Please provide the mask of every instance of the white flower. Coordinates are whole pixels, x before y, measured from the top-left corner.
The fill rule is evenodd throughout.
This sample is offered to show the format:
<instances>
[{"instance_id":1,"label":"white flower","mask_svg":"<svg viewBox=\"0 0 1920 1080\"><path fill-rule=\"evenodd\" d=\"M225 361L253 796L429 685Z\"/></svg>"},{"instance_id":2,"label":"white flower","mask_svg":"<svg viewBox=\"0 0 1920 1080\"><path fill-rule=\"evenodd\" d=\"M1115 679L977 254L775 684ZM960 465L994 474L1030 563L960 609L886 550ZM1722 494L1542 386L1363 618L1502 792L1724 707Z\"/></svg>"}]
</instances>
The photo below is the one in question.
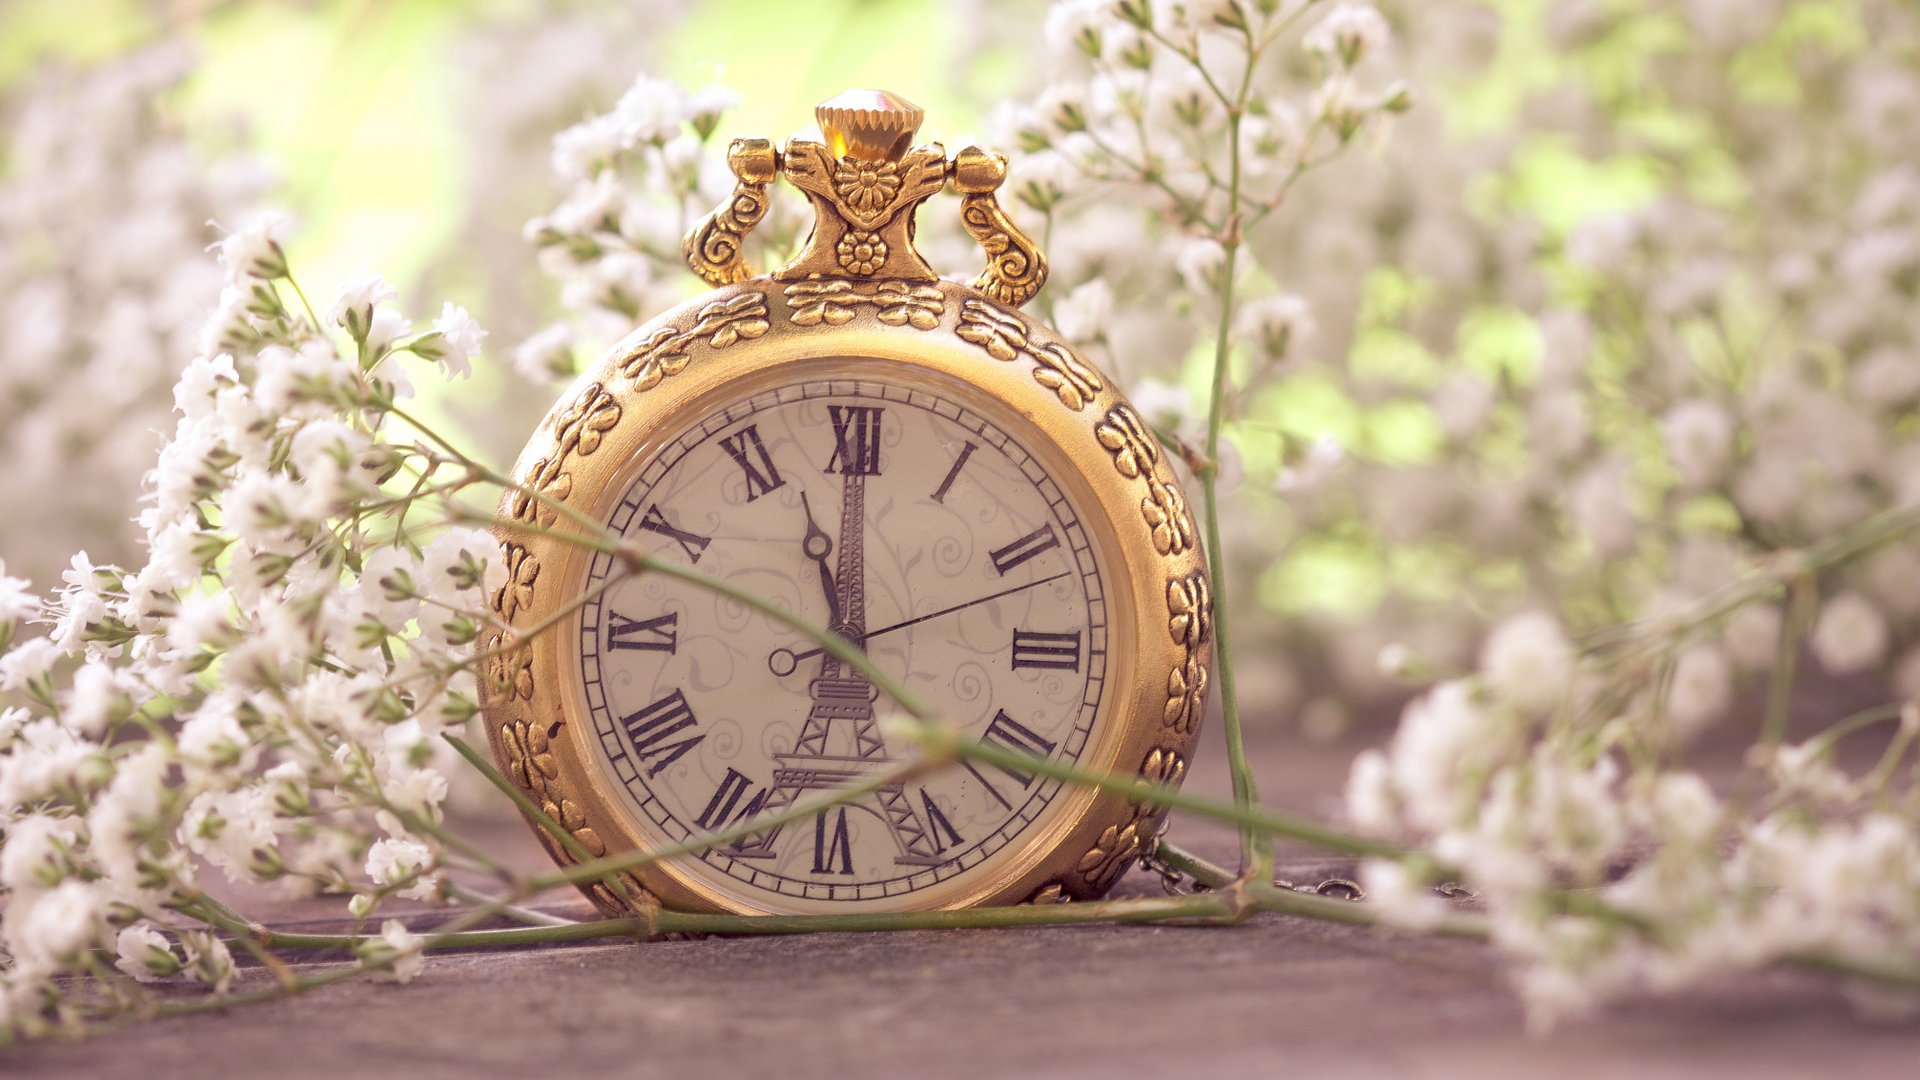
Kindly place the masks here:
<instances>
[{"instance_id":1,"label":"white flower","mask_svg":"<svg viewBox=\"0 0 1920 1080\"><path fill-rule=\"evenodd\" d=\"M1542 613L1529 613L1510 618L1494 629L1481 650L1480 668L1488 686L1497 696L1523 712L1537 714L1552 710L1565 696L1573 671L1574 656L1556 620Z\"/></svg>"},{"instance_id":2,"label":"white flower","mask_svg":"<svg viewBox=\"0 0 1920 1080\"><path fill-rule=\"evenodd\" d=\"M1049 48L1058 54L1068 55L1078 52L1091 56L1100 55L1103 35L1121 27L1112 14L1113 0L1061 0L1048 7L1043 28L1043 36Z\"/></svg>"},{"instance_id":3,"label":"white flower","mask_svg":"<svg viewBox=\"0 0 1920 1080\"><path fill-rule=\"evenodd\" d=\"M620 132L626 147L642 142L663 143L679 133L681 124L691 118L689 97L683 89L669 81L642 74L618 101L612 115L618 119Z\"/></svg>"},{"instance_id":4,"label":"white flower","mask_svg":"<svg viewBox=\"0 0 1920 1080\"><path fill-rule=\"evenodd\" d=\"M430 359L439 360L446 368L449 376L469 377L471 373L471 358L477 354L487 334L465 309L449 302L444 305L440 317L433 323L433 332L414 344L415 352Z\"/></svg>"},{"instance_id":5,"label":"white flower","mask_svg":"<svg viewBox=\"0 0 1920 1080\"><path fill-rule=\"evenodd\" d=\"M1389 751L1393 784L1408 823L1433 830L1453 825L1470 793L1460 782L1470 762L1503 753L1505 737L1494 719L1473 700L1471 687L1463 681L1444 682L1407 705Z\"/></svg>"},{"instance_id":6,"label":"white flower","mask_svg":"<svg viewBox=\"0 0 1920 1080\"><path fill-rule=\"evenodd\" d=\"M1175 263L1188 289L1201 297L1219 293L1225 283L1226 252L1222 245L1210 238L1200 237L1185 241L1176 252Z\"/></svg>"},{"instance_id":7,"label":"white flower","mask_svg":"<svg viewBox=\"0 0 1920 1080\"><path fill-rule=\"evenodd\" d=\"M455 603L460 593L483 588L492 589L504 584L505 568L501 560L500 543L491 533L478 529L449 529L438 533L423 553L422 574L425 586L434 595Z\"/></svg>"},{"instance_id":8,"label":"white flower","mask_svg":"<svg viewBox=\"0 0 1920 1080\"><path fill-rule=\"evenodd\" d=\"M1331 434L1323 434L1315 437L1299 460L1282 468L1276 475L1274 487L1279 493L1306 492L1318 486L1336 473L1346 461L1345 446Z\"/></svg>"},{"instance_id":9,"label":"white flower","mask_svg":"<svg viewBox=\"0 0 1920 1080\"><path fill-rule=\"evenodd\" d=\"M173 951L167 938L149 924L139 923L121 930L116 939L117 958L116 967L123 973L141 982L156 982L177 974L184 968L179 958Z\"/></svg>"},{"instance_id":10,"label":"white flower","mask_svg":"<svg viewBox=\"0 0 1920 1080\"><path fill-rule=\"evenodd\" d=\"M1779 611L1773 607L1757 604L1750 604L1737 609L1728 619L1724 634L1724 640L1730 655L1739 666L1748 671L1764 670L1777 658L1782 620Z\"/></svg>"},{"instance_id":11,"label":"white flower","mask_svg":"<svg viewBox=\"0 0 1920 1080\"><path fill-rule=\"evenodd\" d=\"M1445 902L1401 862L1389 859L1368 859L1360 866L1360 878L1366 892L1366 902L1386 924L1416 930L1430 930L1443 921L1447 913Z\"/></svg>"},{"instance_id":12,"label":"white flower","mask_svg":"<svg viewBox=\"0 0 1920 1080\"><path fill-rule=\"evenodd\" d=\"M48 891L13 898L5 914L7 944L17 962L49 969L57 968L100 941L108 929L104 917L105 898L94 885L70 878Z\"/></svg>"},{"instance_id":13,"label":"white flower","mask_svg":"<svg viewBox=\"0 0 1920 1080\"><path fill-rule=\"evenodd\" d=\"M1245 302L1236 318L1235 334L1242 339L1252 343L1273 359L1290 359L1298 356L1300 349L1315 333L1315 325L1308 302L1302 297L1295 295L1276 295Z\"/></svg>"},{"instance_id":14,"label":"white flower","mask_svg":"<svg viewBox=\"0 0 1920 1080\"><path fill-rule=\"evenodd\" d=\"M556 323L528 338L515 349L512 355L512 364L515 370L528 379L540 382L571 376L575 370L575 360L573 355L574 337L571 327L564 323Z\"/></svg>"},{"instance_id":15,"label":"white flower","mask_svg":"<svg viewBox=\"0 0 1920 1080\"><path fill-rule=\"evenodd\" d=\"M410 332L411 322L391 307L377 307L373 311L370 325L365 335L366 349L370 355L378 355L384 352L399 339ZM384 370L390 373L397 371L397 365L391 363L391 359Z\"/></svg>"},{"instance_id":16,"label":"white flower","mask_svg":"<svg viewBox=\"0 0 1920 1080\"><path fill-rule=\"evenodd\" d=\"M1386 835L1395 831L1399 824L1392 779L1392 767L1385 753L1376 749L1369 749L1355 756L1345 791L1345 801L1348 818L1356 828L1371 834Z\"/></svg>"},{"instance_id":17,"label":"white flower","mask_svg":"<svg viewBox=\"0 0 1920 1080\"><path fill-rule=\"evenodd\" d=\"M397 920L386 920L382 925L380 937L361 942L355 949L364 967L373 972L376 981L406 983L418 974L424 959L423 953L424 939L408 930Z\"/></svg>"},{"instance_id":18,"label":"white flower","mask_svg":"<svg viewBox=\"0 0 1920 1080\"><path fill-rule=\"evenodd\" d=\"M400 897L425 900L433 898L437 891L437 880L430 871L434 863L432 851L424 843L408 839L382 838L369 849L365 870L373 884L385 886L411 880L409 887L397 892Z\"/></svg>"},{"instance_id":19,"label":"white flower","mask_svg":"<svg viewBox=\"0 0 1920 1080\"><path fill-rule=\"evenodd\" d=\"M1054 325L1064 339L1075 344L1086 344L1104 338L1112 321L1114 306L1114 298L1111 288L1104 279L1096 278L1079 285L1054 304L1053 315Z\"/></svg>"},{"instance_id":20,"label":"white flower","mask_svg":"<svg viewBox=\"0 0 1920 1080\"><path fill-rule=\"evenodd\" d=\"M289 223L282 215L266 215L229 234L210 249L218 251L220 261L225 268L228 284L242 286L254 280L270 280L286 276L288 268L284 252L277 240L277 232Z\"/></svg>"},{"instance_id":21,"label":"white flower","mask_svg":"<svg viewBox=\"0 0 1920 1080\"><path fill-rule=\"evenodd\" d=\"M1873 604L1857 593L1847 592L1834 597L1824 605L1809 640L1810 649L1828 671L1835 674L1851 674L1872 667L1885 657L1889 643L1889 632L1885 621Z\"/></svg>"},{"instance_id":22,"label":"white flower","mask_svg":"<svg viewBox=\"0 0 1920 1080\"><path fill-rule=\"evenodd\" d=\"M35 617L41 610L40 604L32 589L31 583L24 579L5 575L5 562L0 560L0 623Z\"/></svg>"},{"instance_id":23,"label":"white flower","mask_svg":"<svg viewBox=\"0 0 1920 1080\"><path fill-rule=\"evenodd\" d=\"M1897 408L1911 404L1920 394L1920 355L1906 348L1887 346L1877 350L1855 367L1849 378L1849 387L1858 398L1870 404L1886 408Z\"/></svg>"},{"instance_id":24,"label":"white flower","mask_svg":"<svg viewBox=\"0 0 1920 1080\"><path fill-rule=\"evenodd\" d=\"M1717 404L1699 399L1680 403L1667 413L1663 425L1667 454L1687 487L1696 490L1708 487L1721 479L1730 461L1735 428L1732 418Z\"/></svg>"},{"instance_id":25,"label":"white flower","mask_svg":"<svg viewBox=\"0 0 1920 1080\"><path fill-rule=\"evenodd\" d=\"M33 892L56 885L71 870L74 860L70 854L75 850L78 834L71 820L54 818L43 814L34 814L12 821L7 827L4 845L0 845L0 884L14 894Z\"/></svg>"},{"instance_id":26,"label":"white flower","mask_svg":"<svg viewBox=\"0 0 1920 1080\"><path fill-rule=\"evenodd\" d=\"M110 721L122 718L132 707L127 681L120 671L108 663L91 659L74 672L62 719L76 731L97 738L104 733Z\"/></svg>"},{"instance_id":27,"label":"white flower","mask_svg":"<svg viewBox=\"0 0 1920 1080\"><path fill-rule=\"evenodd\" d=\"M1731 702L1733 689L1731 667L1724 653L1712 644L1692 646L1680 654L1674 664L1667 703L1667 711L1681 739L1688 740L1723 713Z\"/></svg>"},{"instance_id":28,"label":"white flower","mask_svg":"<svg viewBox=\"0 0 1920 1080\"><path fill-rule=\"evenodd\" d=\"M378 275L360 271L344 279L338 284L334 301L326 313L327 323L346 329L353 338L363 341L368 338L377 306L396 297L397 293Z\"/></svg>"},{"instance_id":29,"label":"white flower","mask_svg":"<svg viewBox=\"0 0 1920 1080\"><path fill-rule=\"evenodd\" d=\"M231 983L235 973L235 967L229 950L223 941L212 933L205 931L185 931L179 935L186 958L184 971L216 993L225 993Z\"/></svg>"},{"instance_id":30,"label":"white flower","mask_svg":"<svg viewBox=\"0 0 1920 1080\"><path fill-rule=\"evenodd\" d=\"M225 871L229 879L239 884L276 873L278 856L276 836L279 825L273 814L270 792L260 788L247 788L234 792L205 792L189 803L178 832L180 843Z\"/></svg>"},{"instance_id":31,"label":"white flower","mask_svg":"<svg viewBox=\"0 0 1920 1080\"><path fill-rule=\"evenodd\" d=\"M1351 68L1390 39L1390 30L1386 21L1371 3L1345 2L1334 8L1306 35L1305 44L1308 50L1324 57L1334 58Z\"/></svg>"}]
</instances>

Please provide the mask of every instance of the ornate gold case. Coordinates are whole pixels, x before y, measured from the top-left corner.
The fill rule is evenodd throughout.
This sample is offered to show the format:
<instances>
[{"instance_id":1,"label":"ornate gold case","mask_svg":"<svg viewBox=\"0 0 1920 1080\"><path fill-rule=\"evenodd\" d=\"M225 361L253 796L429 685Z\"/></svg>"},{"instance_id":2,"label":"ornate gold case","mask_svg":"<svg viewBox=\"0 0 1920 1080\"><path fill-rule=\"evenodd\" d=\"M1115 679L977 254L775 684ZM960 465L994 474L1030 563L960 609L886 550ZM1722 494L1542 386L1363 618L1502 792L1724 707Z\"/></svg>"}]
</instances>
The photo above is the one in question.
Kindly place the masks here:
<instances>
[{"instance_id":1,"label":"ornate gold case","mask_svg":"<svg viewBox=\"0 0 1920 1080\"><path fill-rule=\"evenodd\" d=\"M884 366L898 379L937 381L990 402L1053 462L1087 508L1088 533L1109 569L1114 694L1102 703L1104 731L1081 764L1172 785L1182 781L1204 709L1210 646L1210 591L1192 518L1169 463L1149 428L1103 375L1047 330L1016 311L1045 281L1045 258L1007 218L994 195L1005 175L1005 159L971 147L949 159L938 143L909 148L920 111L890 95L854 91L818 110L827 143L792 140L779 152L763 140L735 140L728 158L738 181L733 197L688 235L688 263L717 290L678 306L632 332L580 378L543 421L514 470L520 485L600 521L630 470L679 419L715 400L795 373ZM505 631L485 644L497 659L480 682L492 752L513 782L594 857L646 846L621 798L597 766L566 619L581 588L589 550L539 530L568 530L572 524L548 502L511 491L500 508L508 581L493 599ZM1161 811L1138 800L1070 785L1057 797L1068 805L996 875L938 903L950 907L1094 898L1103 895L1154 834ZM920 203L950 185L962 195L963 222L989 255L989 266L969 286L940 280L912 248L914 214ZM771 275L754 276L740 255L740 240L764 214L769 184L782 175L810 198L819 218L804 254ZM628 874L628 892L678 910L752 912L666 862ZM601 884L586 891L609 914L628 914L627 905ZM577 863L576 855L535 825L557 862ZM902 908L928 906L908 895Z\"/></svg>"}]
</instances>

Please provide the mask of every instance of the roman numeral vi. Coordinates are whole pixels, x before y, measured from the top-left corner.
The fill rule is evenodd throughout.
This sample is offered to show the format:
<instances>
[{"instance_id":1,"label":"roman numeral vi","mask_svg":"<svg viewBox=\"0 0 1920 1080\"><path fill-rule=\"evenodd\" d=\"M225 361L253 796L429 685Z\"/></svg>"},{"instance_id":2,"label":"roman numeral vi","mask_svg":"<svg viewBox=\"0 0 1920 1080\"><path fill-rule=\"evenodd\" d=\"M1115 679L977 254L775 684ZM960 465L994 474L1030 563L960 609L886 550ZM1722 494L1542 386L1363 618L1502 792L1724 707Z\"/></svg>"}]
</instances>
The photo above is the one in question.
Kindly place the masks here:
<instances>
[{"instance_id":1,"label":"roman numeral vi","mask_svg":"<svg viewBox=\"0 0 1920 1080\"><path fill-rule=\"evenodd\" d=\"M814 873L852 874L850 835L847 820L847 807L838 807L830 838L828 827L828 816L831 811L825 812L815 818Z\"/></svg>"}]
</instances>

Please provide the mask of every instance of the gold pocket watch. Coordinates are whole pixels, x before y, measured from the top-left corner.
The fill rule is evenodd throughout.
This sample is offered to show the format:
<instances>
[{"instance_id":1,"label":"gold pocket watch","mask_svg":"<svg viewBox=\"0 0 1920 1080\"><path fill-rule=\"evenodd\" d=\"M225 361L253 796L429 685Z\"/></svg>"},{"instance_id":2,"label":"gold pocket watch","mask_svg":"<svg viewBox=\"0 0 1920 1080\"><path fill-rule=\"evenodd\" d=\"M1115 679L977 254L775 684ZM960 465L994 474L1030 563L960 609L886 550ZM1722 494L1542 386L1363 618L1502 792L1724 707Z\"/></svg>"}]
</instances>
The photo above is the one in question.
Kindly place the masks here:
<instances>
[{"instance_id":1,"label":"gold pocket watch","mask_svg":"<svg viewBox=\"0 0 1920 1080\"><path fill-rule=\"evenodd\" d=\"M576 843L537 830L558 861L673 845L894 769L905 756L878 723L891 705L861 673L774 619L718 592L662 574L621 575L616 557L553 536L574 526L558 505L606 524L651 555L726 581L839 635L929 704L964 737L1082 767L1176 785L1183 778L1202 714L1209 661L1210 592L1189 507L1155 436L1104 375L1018 309L1044 284L1046 260L995 199L1007 161L973 146L950 158L939 144L911 145L923 112L893 94L853 90L816 109L825 141L736 139L728 152L737 187L686 239L688 264L715 289L637 328L580 378L546 417L515 469L522 491L502 503L508 583L494 598L508 648L483 688L491 748L507 773ZM1025 771L968 761L879 789L814 817L630 872L620 892L680 910L787 914L935 909L1100 897L1144 849L1162 816L1154 805ZM989 265L970 285L941 280L914 249L915 211L950 185ZM770 274L755 275L740 252L782 176L809 198L817 217L803 254ZM588 894L609 914L628 914L627 899L598 884Z\"/></svg>"}]
</instances>

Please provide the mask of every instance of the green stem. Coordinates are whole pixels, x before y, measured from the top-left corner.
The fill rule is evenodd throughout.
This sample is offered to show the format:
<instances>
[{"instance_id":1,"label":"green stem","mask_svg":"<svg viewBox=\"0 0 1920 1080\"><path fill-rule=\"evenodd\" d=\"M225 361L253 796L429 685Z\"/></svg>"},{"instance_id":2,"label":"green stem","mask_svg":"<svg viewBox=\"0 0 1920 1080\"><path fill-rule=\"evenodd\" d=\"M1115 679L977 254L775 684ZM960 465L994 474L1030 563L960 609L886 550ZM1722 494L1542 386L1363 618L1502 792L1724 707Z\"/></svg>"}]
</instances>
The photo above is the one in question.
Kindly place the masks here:
<instances>
[{"instance_id":1,"label":"green stem","mask_svg":"<svg viewBox=\"0 0 1920 1080\"><path fill-rule=\"evenodd\" d=\"M1247 65L1238 96L1228 108L1229 175L1228 196L1229 222L1221 243L1224 250L1223 280L1211 378L1205 451L1208 463L1201 473L1206 535L1206 554L1215 602L1213 620L1224 734L1227 747L1235 807L1250 813L1258 803L1257 783L1245 750L1231 643L1230 589L1220 525L1218 489L1219 462L1232 343L1231 338L1237 263L1242 240L1239 204L1242 173L1240 130L1254 62L1250 38ZM1251 881L1271 881L1274 863L1274 846L1249 822L1242 822L1240 831L1241 869Z\"/></svg>"},{"instance_id":2,"label":"green stem","mask_svg":"<svg viewBox=\"0 0 1920 1080\"><path fill-rule=\"evenodd\" d=\"M615 556L636 572L655 572L721 594L759 612L799 634L858 671L910 714L919 719L933 719L936 713L893 676L877 666L857 645L776 605L753 592L688 567L653 558L622 538L608 535L597 538L504 519L485 518L497 530L552 537Z\"/></svg>"},{"instance_id":3,"label":"green stem","mask_svg":"<svg viewBox=\"0 0 1920 1080\"><path fill-rule=\"evenodd\" d=\"M890 769L875 772L856 782L828 790L811 799L797 801L783 810L740 821L725 829L697 835L652 851L633 851L587 861L525 882L524 891L531 893L571 885L725 845L786 824L810 818L822 812L892 785L913 779L945 762L909 761Z\"/></svg>"},{"instance_id":4,"label":"green stem","mask_svg":"<svg viewBox=\"0 0 1920 1080\"><path fill-rule=\"evenodd\" d=\"M594 862L594 856L567 830L511 783L492 763L452 732L443 732L442 738L453 747L457 753L499 790L508 796L523 813L533 820L580 863ZM616 872L608 872L599 878L612 894L635 911L642 908ZM499 908L504 909L508 905L502 900Z\"/></svg>"},{"instance_id":5,"label":"green stem","mask_svg":"<svg viewBox=\"0 0 1920 1080\"><path fill-rule=\"evenodd\" d=\"M737 915L661 912L657 928L662 932L733 934L781 934L985 928L1113 922L1158 922L1170 919L1197 918L1216 919L1233 917L1236 909L1229 895L1222 893L1199 893L1180 897L1126 899L1096 902L973 908L950 911L898 912L813 915Z\"/></svg>"},{"instance_id":6,"label":"green stem","mask_svg":"<svg viewBox=\"0 0 1920 1080\"><path fill-rule=\"evenodd\" d=\"M1162 840L1157 846L1156 855L1174 869L1185 874L1199 884L1208 888L1220 888L1232 883L1233 873L1180 847Z\"/></svg>"},{"instance_id":7,"label":"green stem","mask_svg":"<svg viewBox=\"0 0 1920 1080\"><path fill-rule=\"evenodd\" d=\"M1238 825L1243 832L1259 836L1284 836L1327 850L1356 856L1402 858L1410 854L1401 848L1343 833L1307 820L1274 813L1236 801L1230 804L1139 778L1096 771L1000 747L995 744L963 738L957 731L942 726L897 720L888 727L935 756L977 760L1025 773L1036 773ZM1272 868L1270 861L1266 869L1270 881Z\"/></svg>"}]
</instances>

